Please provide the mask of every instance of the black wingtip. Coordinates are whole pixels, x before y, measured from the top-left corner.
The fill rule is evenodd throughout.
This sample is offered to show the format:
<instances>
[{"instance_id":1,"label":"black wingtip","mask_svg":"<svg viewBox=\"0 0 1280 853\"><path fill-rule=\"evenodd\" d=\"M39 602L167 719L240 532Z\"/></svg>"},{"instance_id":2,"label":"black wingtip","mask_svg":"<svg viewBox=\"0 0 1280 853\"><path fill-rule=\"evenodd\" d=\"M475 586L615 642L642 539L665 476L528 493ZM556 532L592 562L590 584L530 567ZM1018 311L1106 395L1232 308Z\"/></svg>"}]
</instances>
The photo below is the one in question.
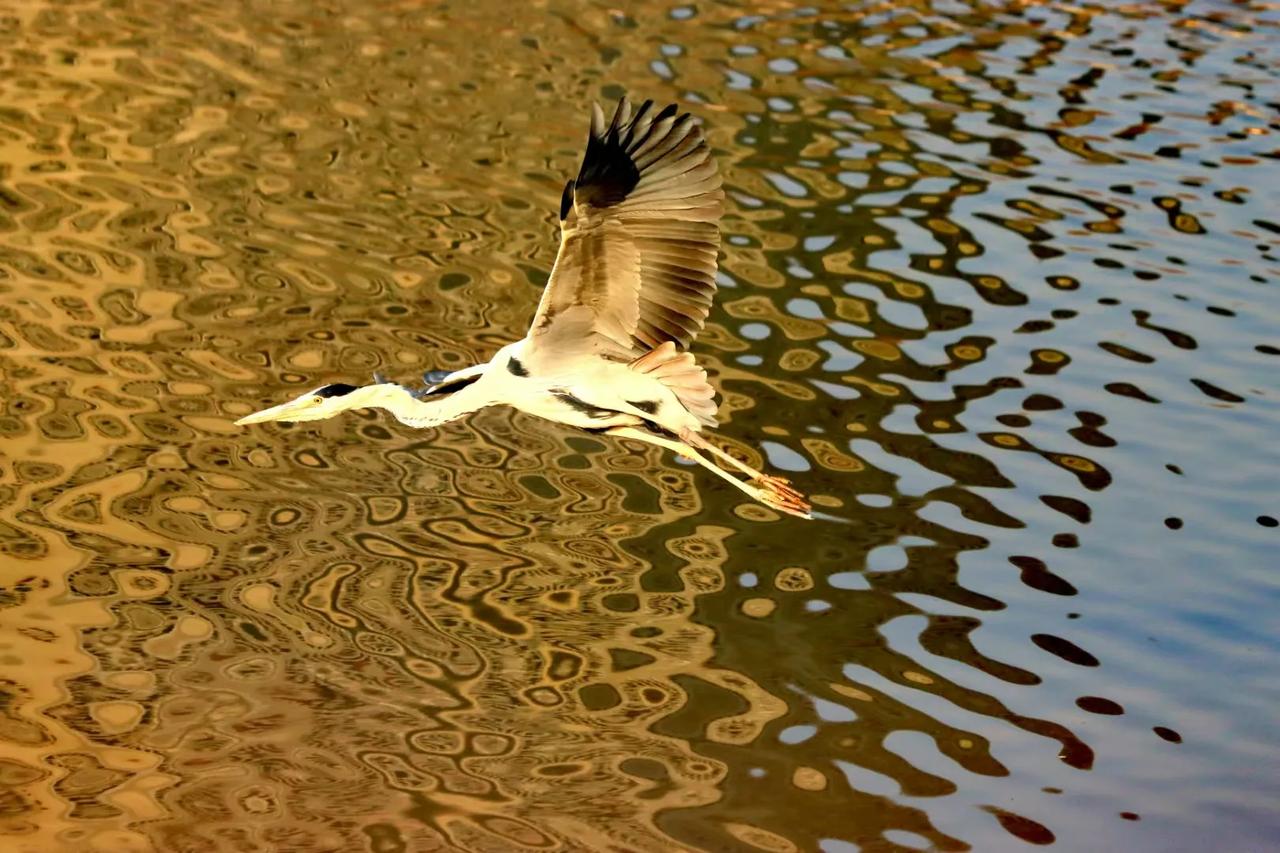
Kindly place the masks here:
<instances>
[{"instance_id":1,"label":"black wingtip","mask_svg":"<svg viewBox=\"0 0 1280 853\"><path fill-rule=\"evenodd\" d=\"M622 145L624 149L631 150L633 143L634 143L637 129L642 127L646 128L651 125L644 122L646 115L653 106L654 102L650 99L646 99L634 112L628 125L625 137L622 141Z\"/></svg>"},{"instance_id":2,"label":"black wingtip","mask_svg":"<svg viewBox=\"0 0 1280 853\"><path fill-rule=\"evenodd\" d=\"M618 104L611 122L601 133L597 133L597 111L593 111L592 130L579 173L569 190L568 203L562 198L562 222L576 192L585 203L599 207L606 207L623 199L635 186L639 179L639 171L627 150L627 139L633 131L638 115L633 116L629 100L623 97Z\"/></svg>"},{"instance_id":3,"label":"black wingtip","mask_svg":"<svg viewBox=\"0 0 1280 853\"><path fill-rule=\"evenodd\" d=\"M618 103L607 133L611 136L616 136L619 131L630 123L632 119L632 113L630 100L625 95L620 98Z\"/></svg>"},{"instance_id":4,"label":"black wingtip","mask_svg":"<svg viewBox=\"0 0 1280 853\"><path fill-rule=\"evenodd\" d=\"M560 207L560 221L565 221L573 205L574 195L575 181L571 179L567 181L563 191Z\"/></svg>"}]
</instances>

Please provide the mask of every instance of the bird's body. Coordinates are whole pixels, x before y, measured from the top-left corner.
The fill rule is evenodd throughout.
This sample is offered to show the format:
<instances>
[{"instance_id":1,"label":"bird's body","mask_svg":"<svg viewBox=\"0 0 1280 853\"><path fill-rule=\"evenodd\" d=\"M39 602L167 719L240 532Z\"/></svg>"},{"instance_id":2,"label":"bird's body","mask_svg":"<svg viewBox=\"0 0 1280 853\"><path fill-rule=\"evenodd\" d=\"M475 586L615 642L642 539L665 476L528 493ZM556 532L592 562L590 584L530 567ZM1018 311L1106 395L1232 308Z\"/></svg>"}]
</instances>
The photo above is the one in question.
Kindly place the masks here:
<instances>
[{"instance_id":1,"label":"bird's body","mask_svg":"<svg viewBox=\"0 0 1280 853\"><path fill-rule=\"evenodd\" d=\"M326 385L289 402L242 418L236 423L318 420L352 408L384 408L409 427L429 428L493 405L508 405L532 415L582 429L636 439L672 449L708 468L761 502L787 513L808 518L808 504L784 479L767 476L725 453L700 435L704 427L716 425L715 391L687 349L705 322L713 299L723 195L720 178L699 128L688 114L677 115L674 105L655 114L647 101L634 114L624 98L607 129L598 107L594 109L586 154L577 178L566 185L561 206L562 241L556 263L526 337L503 347L486 363L450 373L417 394L395 383L379 382L369 386ZM751 479L743 482L700 454L703 449Z\"/></svg>"},{"instance_id":2,"label":"bird's body","mask_svg":"<svg viewBox=\"0 0 1280 853\"><path fill-rule=\"evenodd\" d=\"M547 364L532 353L528 338L501 348L490 361L464 379L468 383L451 394L450 407L463 407L471 411L494 405L509 405L526 413L587 430L601 430L618 426L639 426L650 424L676 435L687 430L700 431L701 423L683 404L677 392L651 373L643 372L644 366L590 355L576 359L570 367L557 363ZM436 405L425 401L420 413L411 408L399 410L396 416L413 427L435 419ZM445 387L452 381L447 377L438 384Z\"/></svg>"}]
</instances>

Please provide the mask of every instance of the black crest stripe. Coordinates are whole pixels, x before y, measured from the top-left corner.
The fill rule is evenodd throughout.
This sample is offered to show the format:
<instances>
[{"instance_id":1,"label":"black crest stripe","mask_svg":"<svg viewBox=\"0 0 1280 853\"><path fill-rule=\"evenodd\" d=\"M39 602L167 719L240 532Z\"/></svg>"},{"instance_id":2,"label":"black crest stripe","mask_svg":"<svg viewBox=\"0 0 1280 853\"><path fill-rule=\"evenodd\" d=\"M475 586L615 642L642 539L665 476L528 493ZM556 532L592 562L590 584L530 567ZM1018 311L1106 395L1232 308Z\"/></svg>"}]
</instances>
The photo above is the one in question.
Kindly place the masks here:
<instances>
[{"instance_id":1,"label":"black crest stripe","mask_svg":"<svg viewBox=\"0 0 1280 853\"><path fill-rule=\"evenodd\" d=\"M315 393L318 397L327 398L341 396L356 390L357 386L341 383L334 383L318 389Z\"/></svg>"}]
</instances>

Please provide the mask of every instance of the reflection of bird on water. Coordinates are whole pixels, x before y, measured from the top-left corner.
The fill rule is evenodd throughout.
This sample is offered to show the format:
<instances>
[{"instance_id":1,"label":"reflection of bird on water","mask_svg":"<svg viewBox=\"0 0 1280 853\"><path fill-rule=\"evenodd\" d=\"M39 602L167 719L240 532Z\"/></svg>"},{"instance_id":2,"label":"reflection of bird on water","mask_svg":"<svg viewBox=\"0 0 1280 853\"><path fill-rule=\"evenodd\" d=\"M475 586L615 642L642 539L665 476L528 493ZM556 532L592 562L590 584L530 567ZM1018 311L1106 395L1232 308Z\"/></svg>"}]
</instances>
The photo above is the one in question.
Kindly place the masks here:
<instances>
[{"instance_id":1,"label":"reflection of bird on water","mask_svg":"<svg viewBox=\"0 0 1280 853\"><path fill-rule=\"evenodd\" d=\"M624 97L607 128L599 106L594 107L589 138L579 176L566 184L561 204L562 241L554 267L526 338L501 348L491 361L446 374L420 392L379 380L367 387L328 384L286 403L241 418L237 424L320 420L354 408L383 408L409 427L434 427L491 405L507 405L560 423L669 448L711 470L762 503L789 514L808 518L809 504L784 479L762 474L701 437L702 426L715 426L714 391L691 354L685 351L705 323L714 294L723 196L720 177L698 124L671 105L656 113L648 100L634 112ZM699 451L705 451L747 479L726 471Z\"/></svg>"}]
</instances>

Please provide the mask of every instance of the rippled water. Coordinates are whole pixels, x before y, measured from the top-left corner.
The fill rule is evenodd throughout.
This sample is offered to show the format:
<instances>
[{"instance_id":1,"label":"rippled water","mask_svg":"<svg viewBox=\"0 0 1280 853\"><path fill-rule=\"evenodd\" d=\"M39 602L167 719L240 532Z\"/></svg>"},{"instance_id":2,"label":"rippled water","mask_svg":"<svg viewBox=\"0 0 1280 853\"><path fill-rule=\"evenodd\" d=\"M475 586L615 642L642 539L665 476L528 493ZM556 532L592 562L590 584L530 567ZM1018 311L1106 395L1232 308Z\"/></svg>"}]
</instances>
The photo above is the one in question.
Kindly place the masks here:
<instances>
[{"instance_id":1,"label":"rippled water","mask_svg":"<svg viewBox=\"0 0 1280 853\"><path fill-rule=\"evenodd\" d=\"M1278 465L1278 14L1264 3L860 4L818 10L781 3L621 7L528 3L182 3L88 1L12 4L0 19L0 697L0 846L17 851L982 850L1051 843L1073 850L1260 850L1280 835ZM371 412L324 423L235 429L234 418L327 380L364 381L376 369L399 379L477 361L523 333L554 255L556 203L584 140L587 103L622 94L680 100L705 118L731 192L720 302L696 350L724 395L722 439L794 477L826 519L809 523L778 516L672 458L495 409L434 432L414 432Z\"/></svg>"}]
</instances>

